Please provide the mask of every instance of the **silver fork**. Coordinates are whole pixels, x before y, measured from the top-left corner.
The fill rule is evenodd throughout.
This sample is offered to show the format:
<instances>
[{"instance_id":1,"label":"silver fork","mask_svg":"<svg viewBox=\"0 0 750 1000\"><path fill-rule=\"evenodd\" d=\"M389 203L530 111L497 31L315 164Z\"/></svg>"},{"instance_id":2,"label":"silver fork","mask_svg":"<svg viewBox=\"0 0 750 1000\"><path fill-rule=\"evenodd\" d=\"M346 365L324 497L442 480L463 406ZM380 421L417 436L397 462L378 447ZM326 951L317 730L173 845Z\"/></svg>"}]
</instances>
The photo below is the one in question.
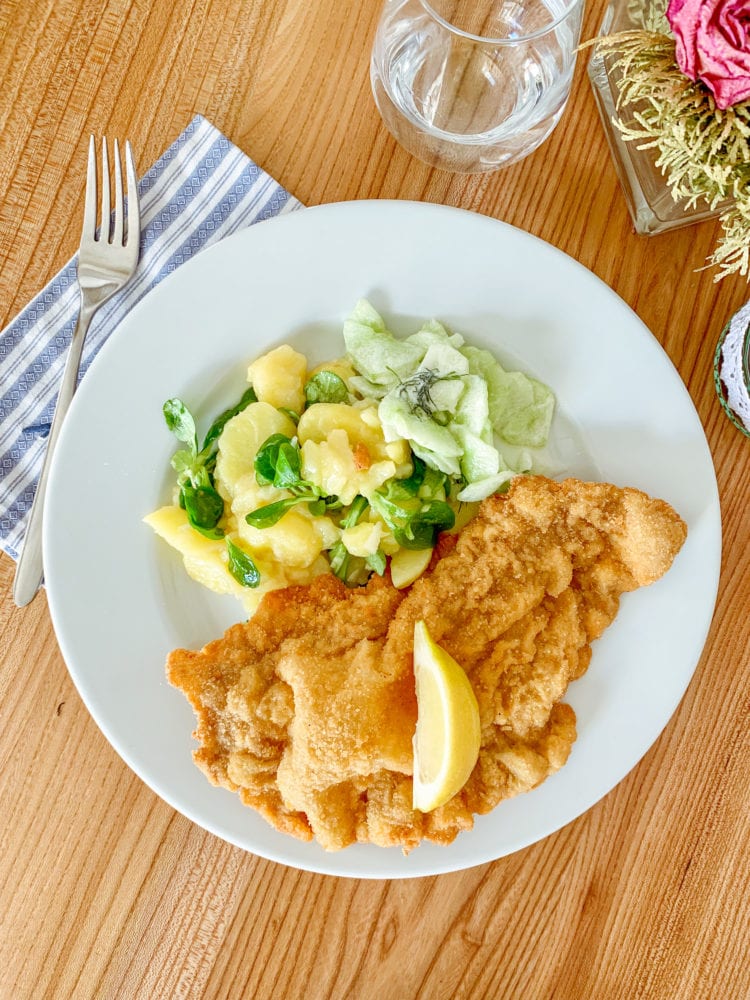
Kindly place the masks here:
<instances>
[{"instance_id":1,"label":"silver fork","mask_svg":"<svg viewBox=\"0 0 750 1000\"><path fill-rule=\"evenodd\" d=\"M97 231L97 168L95 142L92 134L89 147L84 218L78 261L78 279L81 297L80 313L73 335L59 391L42 470L29 517L22 551L17 565L13 587L13 597L19 608L29 603L38 591L43 577L42 546L42 520L50 462L59 436L60 429L75 392L84 341L93 315L106 301L126 284L134 274L138 260L140 236L140 222L136 175L132 151L129 142L125 142L125 155L127 186L127 210L123 196L123 185L118 142L114 140L114 207L110 200L109 163L106 138L102 140L101 225Z\"/></svg>"}]
</instances>

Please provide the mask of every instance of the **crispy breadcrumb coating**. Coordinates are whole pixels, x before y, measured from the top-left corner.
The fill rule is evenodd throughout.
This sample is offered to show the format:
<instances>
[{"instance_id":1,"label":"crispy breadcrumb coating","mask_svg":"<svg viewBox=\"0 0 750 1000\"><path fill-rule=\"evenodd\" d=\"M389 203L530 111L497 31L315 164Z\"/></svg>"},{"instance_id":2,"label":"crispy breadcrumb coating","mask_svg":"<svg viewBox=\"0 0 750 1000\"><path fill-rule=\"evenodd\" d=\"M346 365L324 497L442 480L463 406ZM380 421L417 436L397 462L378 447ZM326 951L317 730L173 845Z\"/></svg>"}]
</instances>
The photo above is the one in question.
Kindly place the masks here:
<instances>
[{"instance_id":1,"label":"crispy breadcrumb coating","mask_svg":"<svg viewBox=\"0 0 750 1000\"><path fill-rule=\"evenodd\" d=\"M686 538L686 525L668 504L627 487L517 476L506 494L489 497L452 546L452 535L439 546L442 556L408 591L397 591L386 578L373 577L365 588L348 589L333 576L267 594L251 621L234 626L199 652L176 650L167 659L167 677L188 696L197 716L195 761L211 781L236 792L278 829L335 851L357 841L411 849L424 839L445 845L508 797L534 788L566 762L576 735L575 712L562 701L569 683L588 669L591 645L616 616L621 594L652 583L667 571ZM479 703L482 737L478 762L464 788L445 805L426 815L412 809L412 742L416 721L412 652L414 623L423 618L433 638L465 668Z\"/></svg>"}]
</instances>

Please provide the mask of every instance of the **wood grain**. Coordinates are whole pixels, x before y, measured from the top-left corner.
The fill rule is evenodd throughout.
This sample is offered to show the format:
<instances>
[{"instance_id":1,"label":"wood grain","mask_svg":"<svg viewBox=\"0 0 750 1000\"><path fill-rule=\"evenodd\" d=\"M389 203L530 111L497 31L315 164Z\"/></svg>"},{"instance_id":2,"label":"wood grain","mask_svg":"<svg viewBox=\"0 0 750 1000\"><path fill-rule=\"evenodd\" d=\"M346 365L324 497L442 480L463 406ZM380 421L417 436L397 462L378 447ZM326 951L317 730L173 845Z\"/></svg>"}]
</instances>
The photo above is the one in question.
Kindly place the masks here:
<instances>
[{"instance_id":1,"label":"wood grain","mask_svg":"<svg viewBox=\"0 0 750 1000\"><path fill-rule=\"evenodd\" d=\"M711 373L715 341L727 318L749 295L739 277L716 284L701 267L717 233L712 222L653 239L634 236L580 62L568 111L552 138L525 162L495 174L467 177L431 170L400 149L382 126L369 94L368 58L380 3L283 0L0 0L0 325L4 325L75 251L82 208L81 165L89 132L130 137L143 171L200 111L306 204L363 198L416 199L459 206L516 224L570 253L615 289L651 329L678 368L703 422L716 465L724 524L724 554L716 615L694 681L661 738L625 780L593 809L556 834L515 855L467 872L404 882L342 880L295 871L245 854L195 827L151 793L108 746L79 699L59 654L43 595L21 612L10 601L13 563L1 557L0 798L0 1000L48 998L304 997L441 998L732 998L750 997L750 850L750 445L725 419L715 399ZM597 31L604 0L588 4L584 35Z\"/></svg>"}]
</instances>

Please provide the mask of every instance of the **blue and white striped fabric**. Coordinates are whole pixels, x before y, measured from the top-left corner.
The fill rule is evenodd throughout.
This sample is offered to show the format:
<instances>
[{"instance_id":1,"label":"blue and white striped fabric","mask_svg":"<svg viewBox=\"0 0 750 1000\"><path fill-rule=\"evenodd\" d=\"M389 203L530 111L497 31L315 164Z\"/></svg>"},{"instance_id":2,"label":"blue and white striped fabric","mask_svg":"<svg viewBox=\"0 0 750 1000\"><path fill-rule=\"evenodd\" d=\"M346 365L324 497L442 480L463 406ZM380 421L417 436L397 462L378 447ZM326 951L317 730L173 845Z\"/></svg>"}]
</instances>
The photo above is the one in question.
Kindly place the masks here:
<instances>
[{"instance_id":1,"label":"blue and white striped fabric","mask_svg":"<svg viewBox=\"0 0 750 1000\"><path fill-rule=\"evenodd\" d=\"M246 226L303 206L202 117L197 115L175 142L139 181L142 226L140 263L135 278L95 314L87 337L81 369L82 378L98 350L130 309L161 280L203 248ZM75 256L0 334L0 545L12 557L17 558L40 471L58 387L79 309Z\"/></svg>"}]
</instances>

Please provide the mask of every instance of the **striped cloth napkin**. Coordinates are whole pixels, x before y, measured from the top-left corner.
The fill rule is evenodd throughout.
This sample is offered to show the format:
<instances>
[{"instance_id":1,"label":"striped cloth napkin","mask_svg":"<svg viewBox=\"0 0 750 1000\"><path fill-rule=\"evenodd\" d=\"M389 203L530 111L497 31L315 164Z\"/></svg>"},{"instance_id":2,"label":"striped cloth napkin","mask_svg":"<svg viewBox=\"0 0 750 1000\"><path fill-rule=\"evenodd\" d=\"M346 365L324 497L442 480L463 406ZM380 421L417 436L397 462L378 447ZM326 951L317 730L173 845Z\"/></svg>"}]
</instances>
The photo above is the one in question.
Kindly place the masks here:
<instances>
[{"instance_id":1,"label":"striped cloth napkin","mask_svg":"<svg viewBox=\"0 0 750 1000\"><path fill-rule=\"evenodd\" d=\"M99 349L131 308L161 280L202 249L245 226L301 208L301 204L199 114L139 182L142 226L140 263L134 279L96 313L87 336L81 368L82 378ZM17 559L40 471L60 380L79 307L75 256L0 334L0 547Z\"/></svg>"}]
</instances>

